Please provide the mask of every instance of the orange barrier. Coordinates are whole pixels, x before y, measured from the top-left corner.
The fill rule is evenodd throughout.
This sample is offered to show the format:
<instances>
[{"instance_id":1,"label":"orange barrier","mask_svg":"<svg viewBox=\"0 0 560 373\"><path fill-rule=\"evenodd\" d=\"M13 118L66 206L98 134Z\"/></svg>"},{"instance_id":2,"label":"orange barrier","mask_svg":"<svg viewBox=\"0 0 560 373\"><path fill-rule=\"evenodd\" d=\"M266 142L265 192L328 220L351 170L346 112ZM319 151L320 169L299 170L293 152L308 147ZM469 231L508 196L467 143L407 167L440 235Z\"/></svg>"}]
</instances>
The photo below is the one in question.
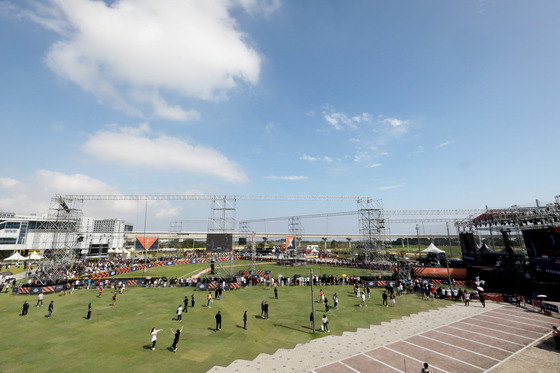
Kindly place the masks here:
<instances>
[{"instance_id":1,"label":"orange barrier","mask_svg":"<svg viewBox=\"0 0 560 373\"><path fill-rule=\"evenodd\" d=\"M447 278L448 275L455 279L467 279L467 268L449 268L449 269L442 267L428 267L412 266L412 272L413 276L417 277L436 278Z\"/></svg>"}]
</instances>

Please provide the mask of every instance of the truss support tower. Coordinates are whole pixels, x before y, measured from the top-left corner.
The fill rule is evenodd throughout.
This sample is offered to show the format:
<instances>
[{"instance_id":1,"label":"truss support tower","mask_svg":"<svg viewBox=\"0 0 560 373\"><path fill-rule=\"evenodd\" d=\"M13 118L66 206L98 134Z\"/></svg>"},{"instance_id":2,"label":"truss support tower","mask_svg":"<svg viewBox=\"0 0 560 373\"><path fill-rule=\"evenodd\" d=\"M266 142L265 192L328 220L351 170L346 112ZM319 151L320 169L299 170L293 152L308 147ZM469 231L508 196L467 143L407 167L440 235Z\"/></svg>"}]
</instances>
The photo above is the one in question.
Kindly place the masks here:
<instances>
[{"instance_id":1,"label":"truss support tower","mask_svg":"<svg viewBox=\"0 0 560 373\"><path fill-rule=\"evenodd\" d=\"M42 236L43 242L41 252L44 259L33 273L32 280L36 280L38 284L47 285L66 282L73 268L77 244L84 237L80 235L80 226L83 201L76 199L69 199L56 195L51 201L49 212L49 219L52 223L50 227Z\"/></svg>"}]
</instances>

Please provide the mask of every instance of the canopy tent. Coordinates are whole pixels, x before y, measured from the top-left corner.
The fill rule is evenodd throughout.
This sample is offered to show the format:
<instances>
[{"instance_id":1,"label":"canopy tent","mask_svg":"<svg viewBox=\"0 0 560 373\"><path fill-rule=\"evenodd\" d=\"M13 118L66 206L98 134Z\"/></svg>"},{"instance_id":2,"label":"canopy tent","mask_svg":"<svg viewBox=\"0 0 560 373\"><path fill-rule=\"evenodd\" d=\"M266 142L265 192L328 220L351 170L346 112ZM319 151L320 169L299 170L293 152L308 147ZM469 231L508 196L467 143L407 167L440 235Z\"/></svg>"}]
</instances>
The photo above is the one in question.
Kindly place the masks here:
<instances>
[{"instance_id":1,"label":"canopy tent","mask_svg":"<svg viewBox=\"0 0 560 373\"><path fill-rule=\"evenodd\" d=\"M29 255L28 259L31 260L39 260L44 259L42 258L44 257L39 254L35 252L33 252Z\"/></svg>"},{"instance_id":2,"label":"canopy tent","mask_svg":"<svg viewBox=\"0 0 560 373\"><path fill-rule=\"evenodd\" d=\"M6 261L24 261L28 259L27 257L22 256L19 252L15 252L15 253L8 257L3 260Z\"/></svg>"},{"instance_id":3,"label":"canopy tent","mask_svg":"<svg viewBox=\"0 0 560 373\"><path fill-rule=\"evenodd\" d=\"M427 248L421 251L421 253L430 253L435 254L444 253L444 251L439 249L432 243L431 243Z\"/></svg>"}]
</instances>

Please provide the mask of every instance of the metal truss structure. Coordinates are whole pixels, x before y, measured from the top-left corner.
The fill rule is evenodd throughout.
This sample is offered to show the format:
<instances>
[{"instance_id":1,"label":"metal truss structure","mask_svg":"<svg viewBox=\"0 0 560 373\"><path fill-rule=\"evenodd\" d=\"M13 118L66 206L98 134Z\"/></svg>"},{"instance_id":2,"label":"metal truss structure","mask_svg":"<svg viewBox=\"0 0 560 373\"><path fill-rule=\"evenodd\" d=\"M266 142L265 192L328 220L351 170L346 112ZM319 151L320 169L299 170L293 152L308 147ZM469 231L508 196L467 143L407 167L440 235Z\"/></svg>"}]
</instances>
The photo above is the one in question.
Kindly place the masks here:
<instances>
[{"instance_id":1,"label":"metal truss structure","mask_svg":"<svg viewBox=\"0 0 560 373\"><path fill-rule=\"evenodd\" d=\"M80 224L82 213L82 203L80 200L66 199L57 194L51 201L49 212L49 220L46 224L52 225L46 228L42 240L49 241L42 244L41 254L44 259L32 274L31 279L43 285L52 284L63 282L67 279L72 269L74 263L76 243L84 237L80 235Z\"/></svg>"},{"instance_id":2,"label":"metal truss structure","mask_svg":"<svg viewBox=\"0 0 560 373\"><path fill-rule=\"evenodd\" d=\"M552 227L556 228L560 227L560 196L555 196L555 202L540 207L537 200L536 206L524 207L514 205L508 208L496 209L487 209L481 212L478 216L466 218L455 223L457 230L464 232L475 232L479 236L490 236L492 247L494 241L493 237L495 232L503 235L505 241L509 241L509 237L516 236L521 248L524 248L524 242L521 236L522 230L526 230Z\"/></svg>"},{"instance_id":3,"label":"metal truss structure","mask_svg":"<svg viewBox=\"0 0 560 373\"><path fill-rule=\"evenodd\" d=\"M208 225L208 232L229 233L235 231L236 219L237 201L249 200L254 201L351 201L366 200L370 197L348 196L273 196L229 195L67 195L63 199L75 201L85 201L96 200L100 201L119 200L137 200L141 201L180 200L203 201L211 201L212 205Z\"/></svg>"}]
</instances>

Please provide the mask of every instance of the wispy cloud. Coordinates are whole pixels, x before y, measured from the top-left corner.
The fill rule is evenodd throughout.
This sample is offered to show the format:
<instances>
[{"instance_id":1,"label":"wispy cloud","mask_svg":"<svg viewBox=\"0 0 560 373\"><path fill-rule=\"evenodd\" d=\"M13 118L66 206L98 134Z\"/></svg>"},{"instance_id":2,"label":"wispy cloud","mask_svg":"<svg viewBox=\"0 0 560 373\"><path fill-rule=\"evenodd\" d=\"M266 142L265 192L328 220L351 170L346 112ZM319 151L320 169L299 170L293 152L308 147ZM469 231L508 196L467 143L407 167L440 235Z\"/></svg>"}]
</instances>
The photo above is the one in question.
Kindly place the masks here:
<instances>
[{"instance_id":1,"label":"wispy cloud","mask_svg":"<svg viewBox=\"0 0 560 373\"><path fill-rule=\"evenodd\" d=\"M451 140L444 142L435 146L435 148L440 148L445 147L457 141L455 140Z\"/></svg>"},{"instance_id":2,"label":"wispy cloud","mask_svg":"<svg viewBox=\"0 0 560 373\"><path fill-rule=\"evenodd\" d=\"M405 125L409 123L410 122L406 120L402 120L395 118L386 118L382 119L382 122L390 125L394 127L399 127Z\"/></svg>"},{"instance_id":3,"label":"wispy cloud","mask_svg":"<svg viewBox=\"0 0 560 373\"><path fill-rule=\"evenodd\" d=\"M311 162L322 161L329 163L333 161L331 157L326 156L320 157L315 157L305 154L301 156L300 159L303 160Z\"/></svg>"},{"instance_id":4,"label":"wispy cloud","mask_svg":"<svg viewBox=\"0 0 560 373\"><path fill-rule=\"evenodd\" d=\"M419 154L424 153L425 149L424 151L424 146L420 145L419 145L416 150L413 151L409 153L409 156L411 156Z\"/></svg>"},{"instance_id":5,"label":"wispy cloud","mask_svg":"<svg viewBox=\"0 0 560 373\"><path fill-rule=\"evenodd\" d=\"M367 168L376 168L382 166L382 164L380 163L373 163L369 165L368 164Z\"/></svg>"},{"instance_id":6,"label":"wispy cloud","mask_svg":"<svg viewBox=\"0 0 560 373\"><path fill-rule=\"evenodd\" d=\"M265 130L267 134L272 134L276 128L278 126L275 123L271 122L265 126Z\"/></svg>"},{"instance_id":7,"label":"wispy cloud","mask_svg":"<svg viewBox=\"0 0 560 373\"><path fill-rule=\"evenodd\" d=\"M379 190L386 190L397 189L405 186L405 184L403 183L400 184L388 186L379 187Z\"/></svg>"},{"instance_id":8,"label":"wispy cloud","mask_svg":"<svg viewBox=\"0 0 560 373\"><path fill-rule=\"evenodd\" d=\"M270 175L272 176L267 176L267 179L280 180L290 180L288 181L297 180L305 180L309 178L306 176L274 176Z\"/></svg>"},{"instance_id":9,"label":"wispy cloud","mask_svg":"<svg viewBox=\"0 0 560 373\"><path fill-rule=\"evenodd\" d=\"M371 121L371 115L367 113L356 115L350 117L344 113L335 111L327 106L325 110L322 111L322 115L325 121L332 126L335 130L340 131L347 127L347 128L356 129L360 123L366 123Z\"/></svg>"}]
</instances>

